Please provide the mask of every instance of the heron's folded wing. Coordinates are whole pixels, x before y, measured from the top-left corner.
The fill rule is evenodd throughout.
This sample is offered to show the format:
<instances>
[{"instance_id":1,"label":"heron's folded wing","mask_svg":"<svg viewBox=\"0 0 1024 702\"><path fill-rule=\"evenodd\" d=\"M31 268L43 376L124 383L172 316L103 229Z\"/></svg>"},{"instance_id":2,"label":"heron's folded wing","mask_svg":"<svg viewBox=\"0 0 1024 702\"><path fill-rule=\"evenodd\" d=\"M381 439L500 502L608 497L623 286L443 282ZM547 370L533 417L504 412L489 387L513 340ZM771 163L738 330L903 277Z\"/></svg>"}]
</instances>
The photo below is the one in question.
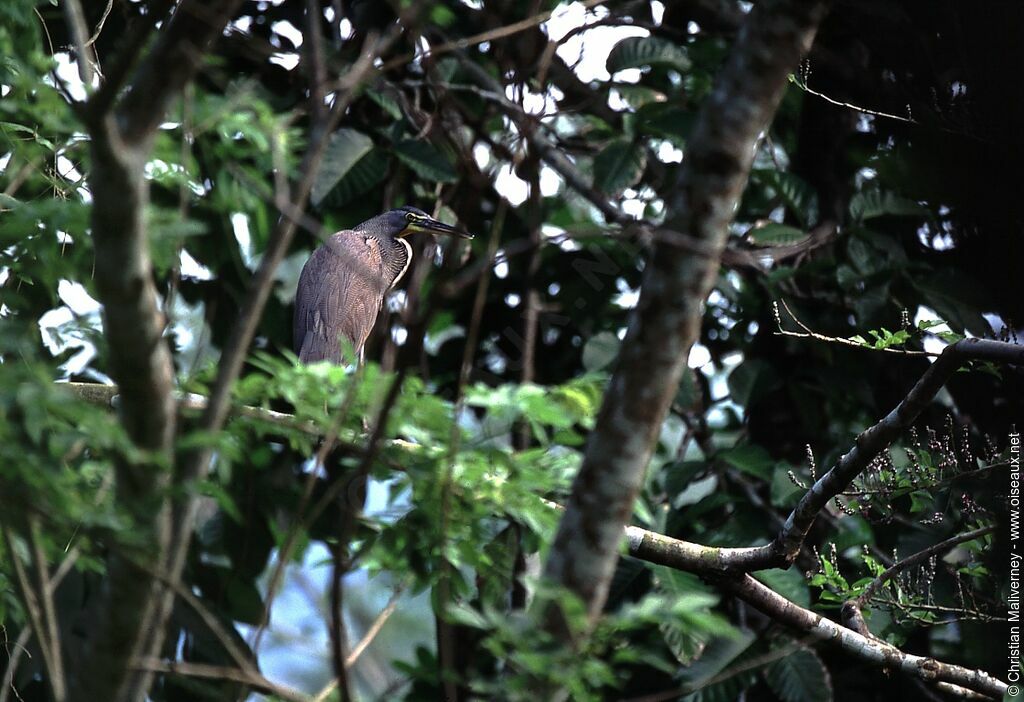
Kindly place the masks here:
<instances>
[{"instance_id":1,"label":"heron's folded wing","mask_svg":"<svg viewBox=\"0 0 1024 702\"><path fill-rule=\"evenodd\" d=\"M326 359L336 363L343 362L339 338L347 339L358 352L362 347L375 322L385 291L382 259L377 242L349 230L332 236L325 245L317 249L303 268L297 291L293 333L293 342L301 361L307 364Z\"/></svg>"}]
</instances>

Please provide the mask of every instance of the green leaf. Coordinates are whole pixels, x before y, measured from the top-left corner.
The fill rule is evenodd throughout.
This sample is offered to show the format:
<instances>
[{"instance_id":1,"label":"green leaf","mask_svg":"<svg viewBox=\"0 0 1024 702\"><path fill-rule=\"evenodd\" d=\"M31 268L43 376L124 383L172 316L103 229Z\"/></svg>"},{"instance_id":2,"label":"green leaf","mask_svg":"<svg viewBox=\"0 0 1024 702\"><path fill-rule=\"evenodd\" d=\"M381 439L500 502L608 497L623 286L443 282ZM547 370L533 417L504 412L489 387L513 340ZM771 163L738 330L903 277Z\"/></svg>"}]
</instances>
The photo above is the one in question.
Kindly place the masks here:
<instances>
[{"instance_id":1,"label":"green leaf","mask_svg":"<svg viewBox=\"0 0 1024 702\"><path fill-rule=\"evenodd\" d=\"M400 107L398 103L390 94L369 88L367 88L364 93L393 118L397 120L401 119L403 115Z\"/></svg>"},{"instance_id":2,"label":"green leaf","mask_svg":"<svg viewBox=\"0 0 1024 702\"><path fill-rule=\"evenodd\" d=\"M594 158L593 169L595 187L603 192L613 195L618 194L638 181L642 175L646 164L646 153L643 147L626 139L618 139L610 143Z\"/></svg>"},{"instance_id":3,"label":"green leaf","mask_svg":"<svg viewBox=\"0 0 1024 702\"><path fill-rule=\"evenodd\" d=\"M762 185L771 189L782 201L788 211L797 218L802 227L807 228L817 217L818 210L817 195L811 186L805 181L794 173L770 169L759 169L752 172L752 178Z\"/></svg>"},{"instance_id":4,"label":"green leaf","mask_svg":"<svg viewBox=\"0 0 1024 702\"><path fill-rule=\"evenodd\" d=\"M322 166L312 188L311 200L317 206L324 198L355 165L361 159L373 148L373 142L369 137L355 130L344 128L332 134L326 148Z\"/></svg>"},{"instance_id":5,"label":"green leaf","mask_svg":"<svg viewBox=\"0 0 1024 702\"><path fill-rule=\"evenodd\" d=\"M583 366L589 372L595 372L607 368L615 359L618 353L621 342L616 335L611 332L600 332L589 339L584 346L582 357Z\"/></svg>"},{"instance_id":6,"label":"green leaf","mask_svg":"<svg viewBox=\"0 0 1024 702\"><path fill-rule=\"evenodd\" d=\"M322 205L337 208L345 205L372 189L388 176L389 160L386 154L382 149L375 147L358 161L323 199Z\"/></svg>"},{"instance_id":7,"label":"green leaf","mask_svg":"<svg viewBox=\"0 0 1024 702\"><path fill-rule=\"evenodd\" d=\"M777 388L781 382L775 369L765 361L754 359L746 359L729 373L727 381L731 399L738 404L746 408Z\"/></svg>"},{"instance_id":8,"label":"green leaf","mask_svg":"<svg viewBox=\"0 0 1024 702\"><path fill-rule=\"evenodd\" d=\"M751 444L746 444L719 452L718 456L724 461L746 473L766 480L770 479L774 462L769 453L763 447Z\"/></svg>"},{"instance_id":9,"label":"green leaf","mask_svg":"<svg viewBox=\"0 0 1024 702\"><path fill-rule=\"evenodd\" d=\"M779 698L786 702L830 702L833 698L832 682L828 671L815 653L808 649L800 649L771 665L765 672L766 681Z\"/></svg>"},{"instance_id":10,"label":"green leaf","mask_svg":"<svg viewBox=\"0 0 1024 702\"><path fill-rule=\"evenodd\" d=\"M611 51L606 62L606 69L612 74L625 69L652 66L661 66L674 69L682 73L689 70L691 63L684 49L667 40L656 37L627 37L616 44Z\"/></svg>"},{"instance_id":11,"label":"green leaf","mask_svg":"<svg viewBox=\"0 0 1024 702\"><path fill-rule=\"evenodd\" d=\"M455 14L448 8L442 5L439 5L432 8L430 12L431 21L435 24L442 27L450 27L454 22L456 18Z\"/></svg>"},{"instance_id":12,"label":"green leaf","mask_svg":"<svg viewBox=\"0 0 1024 702\"><path fill-rule=\"evenodd\" d=\"M747 650L754 641L756 637L754 633L748 630L739 629L736 636L724 637L718 637L711 640L698 660L692 665L682 670L680 677L688 686L699 687L716 676L737 659Z\"/></svg>"},{"instance_id":13,"label":"green leaf","mask_svg":"<svg viewBox=\"0 0 1024 702\"><path fill-rule=\"evenodd\" d=\"M772 569L755 572L753 576L774 591L800 606L806 608L810 606L810 593L802 574L791 568L786 570L778 569Z\"/></svg>"},{"instance_id":14,"label":"green leaf","mask_svg":"<svg viewBox=\"0 0 1024 702\"><path fill-rule=\"evenodd\" d=\"M928 209L915 201L896 195L891 192L869 191L857 193L850 199L849 212L852 219L858 222L882 216L910 216L923 217L929 214Z\"/></svg>"},{"instance_id":15,"label":"green leaf","mask_svg":"<svg viewBox=\"0 0 1024 702\"><path fill-rule=\"evenodd\" d=\"M747 233L748 240L756 246L766 247L789 246L804 242L811 237L805 232L798 228L772 222L754 228Z\"/></svg>"},{"instance_id":16,"label":"green leaf","mask_svg":"<svg viewBox=\"0 0 1024 702\"><path fill-rule=\"evenodd\" d=\"M637 110L636 117L636 128L639 133L657 137L665 138L678 147L682 148L690 135L695 121L695 115L692 111L688 111L671 102L651 102L644 105Z\"/></svg>"},{"instance_id":17,"label":"green leaf","mask_svg":"<svg viewBox=\"0 0 1024 702\"><path fill-rule=\"evenodd\" d=\"M398 158L418 175L427 180L448 183L455 182L458 176L454 168L446 156L427 141L406 139L395 144L395 153Z\"/></svg>"}]
</instances>

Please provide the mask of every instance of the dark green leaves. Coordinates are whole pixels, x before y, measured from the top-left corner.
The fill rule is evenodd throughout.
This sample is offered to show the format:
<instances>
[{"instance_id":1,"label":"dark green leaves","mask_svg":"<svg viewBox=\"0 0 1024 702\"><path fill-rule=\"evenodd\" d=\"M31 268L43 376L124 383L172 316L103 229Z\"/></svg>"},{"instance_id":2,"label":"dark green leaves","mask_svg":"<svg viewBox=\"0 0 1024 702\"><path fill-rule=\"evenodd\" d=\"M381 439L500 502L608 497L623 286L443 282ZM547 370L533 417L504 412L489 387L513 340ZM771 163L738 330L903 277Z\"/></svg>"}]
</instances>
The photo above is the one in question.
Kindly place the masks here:
<instances>
[{"instance_id":1,"label":"dark green leaves","mask_svg":"<svg viewBox=\"0 0 1024 702\"><path fill-rule=\"evenodd\" d=\"M819 657L811 649L799 649L770 666L766 671L766 679L774 692L785 702L831 702L833 695L831 676Z\"/></svg>"},{"instance_id":2,"label":"dark green leaves","mask_svg":"<svg viewBox=\"0 0 1024 702\"><path fill-rule=\"evenodd\" d=\"M891 192L885 192L874 190L855 194L850 200L849 212L852 219L859 222L882 216L924 217L929 214L927 208L912 200L897 195Z\"/></svg>"},{"instance_id":3,"label":"dark green leaves","mask_svg":"<svg viewBox=\"0 0 1024 702\"><path fill-rule=\"evenodd\" d=\"M619 194L639 181L646 165L646 153L643 147L626 139L618 139L610 143L595 157L593 165L594 186L603 192L613 195Z\"/></svg>"},{"instance_id":4,"label":"dark green leaves","mask_svg":"<svg viewBox=\"0 0 1024 702\"><path fill-rule=\"evenodd\" d=\"M656 37L630 37L620 41L611 51L606 62L606 69L613 74L624 69L659 66L673 69L683 73L690 69L691 62L682 48L669 41Z\"/></svg>"},{"instance_id":5,"label":"dark green leaves","mask_svg":"<svg viewBox=\"0 0 1024 702\"><path fill-rule=\"evenodd\" d=\"M395 154L400 160L422 178L429 181L448 183L455 182L458 176L448 157L428 142L419 140L406 139L395 144Z\"/></svg>"},{"instance_id":6,"label":"dark green leaves","mask_svg":"<svg viewBox=\"0 0 1024 702\"><path fill-rule=\"evenodd\" d=\"M311 199L314 204L319 204L325 197L353 168L357 163L373 149L373 142L368 136L352 129L340 129L331 135L324 156L321 168L312 188Z\"/></svg>"},{"instance_id":7,"label":"dark green leaves","mask_svg":"<svg viewBox=\"0 0 1024 702\"><path fill-rule=\"evenodd\" d=\"M808 183L794 173L773 169L760 169L751 172L751 179L769 189L769 193L774 194L775 199L785 207L798 221L802 227L808 227L816 221L818 213L817 195Z\"/></svg>"}]
</instances>

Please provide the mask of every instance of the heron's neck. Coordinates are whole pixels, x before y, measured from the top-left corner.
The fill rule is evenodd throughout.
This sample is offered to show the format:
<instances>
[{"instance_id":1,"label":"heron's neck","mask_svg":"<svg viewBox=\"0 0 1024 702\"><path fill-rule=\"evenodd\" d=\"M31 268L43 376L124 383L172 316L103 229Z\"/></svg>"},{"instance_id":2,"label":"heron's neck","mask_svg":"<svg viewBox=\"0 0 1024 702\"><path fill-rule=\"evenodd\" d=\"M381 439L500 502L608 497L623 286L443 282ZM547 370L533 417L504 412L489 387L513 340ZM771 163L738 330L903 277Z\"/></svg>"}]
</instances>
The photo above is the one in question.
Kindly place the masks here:
<instances>
[{"instance_id":1,"label":"heron's neck","mask_svg":"<svg viewBox=\"0 0 1024 702\"><path fill-rule=\"evenodd\" d=\"M393 238L389 241L381 241L382 247L386 247L384 257L384 263L389 274L393 275L392 281L389 287L393 287L398 284L407 271L412 259L412 252L411 245L403 238Z\"/></svg>"}]
</instances>

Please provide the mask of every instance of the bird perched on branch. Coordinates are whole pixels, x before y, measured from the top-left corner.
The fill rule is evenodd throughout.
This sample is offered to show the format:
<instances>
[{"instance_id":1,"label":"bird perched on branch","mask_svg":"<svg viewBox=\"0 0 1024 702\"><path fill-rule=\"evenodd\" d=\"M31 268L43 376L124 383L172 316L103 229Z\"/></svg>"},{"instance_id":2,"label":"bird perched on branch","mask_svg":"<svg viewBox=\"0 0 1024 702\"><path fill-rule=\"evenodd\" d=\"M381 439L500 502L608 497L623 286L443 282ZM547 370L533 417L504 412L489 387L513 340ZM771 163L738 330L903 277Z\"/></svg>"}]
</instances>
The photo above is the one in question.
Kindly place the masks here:
<instances>
[{"instance_id":1,"label":"bird perched on branch","mask_svg":"<svg viewBox=\"0 0 1024 702\"><path fill-rule=\"evenodd\" d=\"M338 231L315 251L303 267L298 284L293 325L293 345L303 364L326 360L341 364L343 341L350 343L361 361L365 342L376 321L386 292L397 284L408 269L412 256L412 249L405 237L416 232L453 235L471 240L472 235L437 220L418 209L408 206L386 212L357 225L355 229Z\"/></svg>"}]
</instances>

